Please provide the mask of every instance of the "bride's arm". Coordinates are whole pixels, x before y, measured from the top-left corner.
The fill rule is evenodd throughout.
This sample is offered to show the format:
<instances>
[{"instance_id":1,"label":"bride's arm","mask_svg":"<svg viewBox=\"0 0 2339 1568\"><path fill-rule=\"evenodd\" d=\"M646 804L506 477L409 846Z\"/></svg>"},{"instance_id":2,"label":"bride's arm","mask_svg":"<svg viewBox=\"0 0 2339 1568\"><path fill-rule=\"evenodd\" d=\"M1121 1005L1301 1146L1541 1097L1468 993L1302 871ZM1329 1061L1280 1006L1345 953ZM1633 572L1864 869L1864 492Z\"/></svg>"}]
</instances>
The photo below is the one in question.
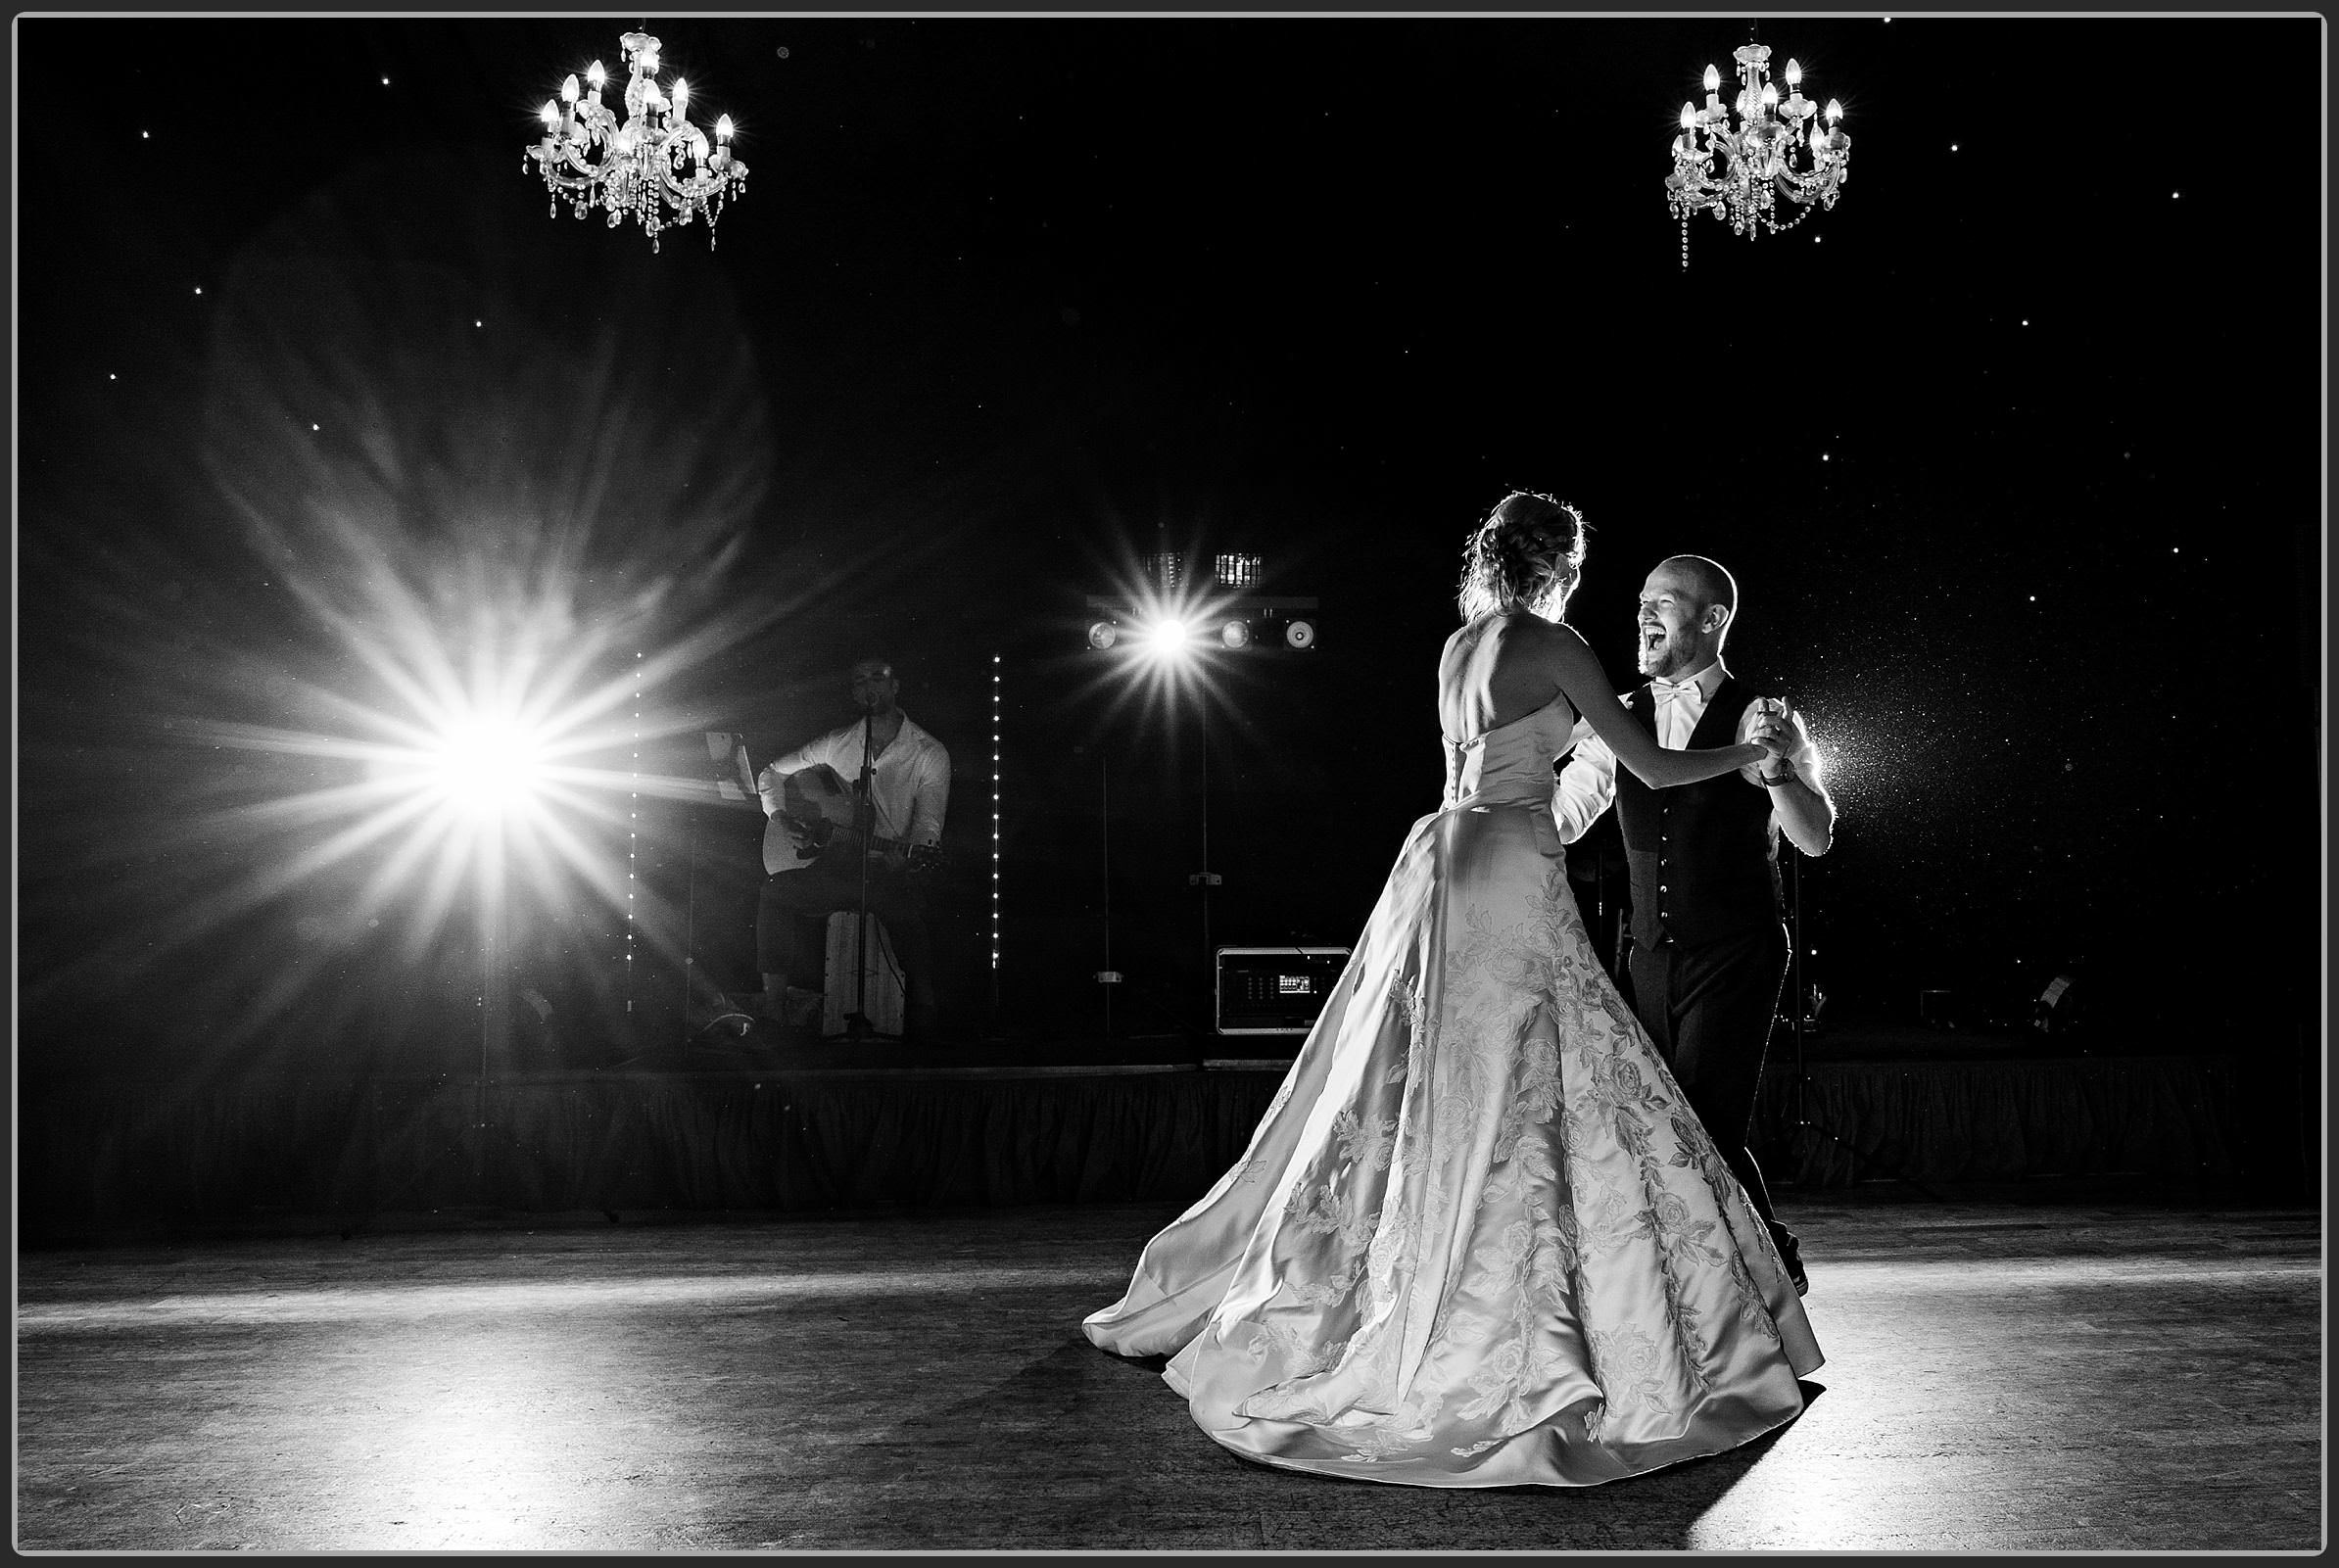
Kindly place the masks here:
<instances>
[{"instance_id":1,"label":"bride's arm","mask_svg":"<svg viewBox=\"0 0 2339 1568\"><path fill-rule=\"evenodd\" d=\"M1552 625L1542 641L1546 667L1571 704L1629 770L1650 787L1666 787L1712 779L1779 753L1772 747L1750 742L1696 750L1666 750L1633 718L1613 694L1596 656L1578 634L1564 625Z\"/></svg>"}]
</instances>

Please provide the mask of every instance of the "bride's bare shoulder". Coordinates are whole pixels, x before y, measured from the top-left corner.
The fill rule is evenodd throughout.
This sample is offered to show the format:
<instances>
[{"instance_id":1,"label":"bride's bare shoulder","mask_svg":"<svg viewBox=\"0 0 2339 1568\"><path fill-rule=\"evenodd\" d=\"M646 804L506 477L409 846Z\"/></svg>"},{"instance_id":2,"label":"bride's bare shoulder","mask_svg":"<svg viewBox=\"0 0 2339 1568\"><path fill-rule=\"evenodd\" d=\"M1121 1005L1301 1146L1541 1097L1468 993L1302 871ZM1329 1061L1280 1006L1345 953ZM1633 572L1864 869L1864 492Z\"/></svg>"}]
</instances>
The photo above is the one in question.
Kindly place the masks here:
<instances>
[{"instance_id":1,"label":"bride's bare shoulder","mask_svg":"<svg viewBox=\"0 0 2339 1568\"><path fill-rule=\"evenodd\" d=\"M1585 645L1581 637L1573 628L1562 622L1546 621L1539 616L1525 615L1515 618L1508 629L1509 641L1520 647L1541 651L1557 648L1578 647Z\"/></svg>"}]
</instances>

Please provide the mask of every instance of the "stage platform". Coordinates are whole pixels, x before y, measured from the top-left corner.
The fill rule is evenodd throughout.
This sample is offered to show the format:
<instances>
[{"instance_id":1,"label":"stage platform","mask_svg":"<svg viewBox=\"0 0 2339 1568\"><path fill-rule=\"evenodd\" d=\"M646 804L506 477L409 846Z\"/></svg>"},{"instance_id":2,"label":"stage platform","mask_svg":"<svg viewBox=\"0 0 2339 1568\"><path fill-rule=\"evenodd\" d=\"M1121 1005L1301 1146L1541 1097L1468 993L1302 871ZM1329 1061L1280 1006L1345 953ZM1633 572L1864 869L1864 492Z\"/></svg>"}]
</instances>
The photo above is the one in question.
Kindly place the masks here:
<instances>
[{"instance_id":1,"label":"stage platform","mask_svg":"<svg viewBox=\"0 0 2339 1568\"><path fill-rule=\"evenodd\" d=\"M877 1206L1192 1201L1241 1154L1299 1045L1296 1037L1160 1036L1082 1042L977 1038L931 1046L835 1040L775 1046L714 1033L609 1068L471 1078L253 1073L205 1079L97 1076L25 1087L19 1149L22 1237L32 1244L322 1219L349 1228L383 1213L813 1210ZM2126 1173L2225 1189L2293 1190L2315 1165L2306 1135L2246 1117L2235 1063L2215 1055L2052 1056L2022 1040L1905 1029L1810 1038L1800 1073L1790 1053L1773 1053L1753 1144L1775 1183L1816 1189L1880 1178L1945 1183Z\"/></svg>"}]
</instances>

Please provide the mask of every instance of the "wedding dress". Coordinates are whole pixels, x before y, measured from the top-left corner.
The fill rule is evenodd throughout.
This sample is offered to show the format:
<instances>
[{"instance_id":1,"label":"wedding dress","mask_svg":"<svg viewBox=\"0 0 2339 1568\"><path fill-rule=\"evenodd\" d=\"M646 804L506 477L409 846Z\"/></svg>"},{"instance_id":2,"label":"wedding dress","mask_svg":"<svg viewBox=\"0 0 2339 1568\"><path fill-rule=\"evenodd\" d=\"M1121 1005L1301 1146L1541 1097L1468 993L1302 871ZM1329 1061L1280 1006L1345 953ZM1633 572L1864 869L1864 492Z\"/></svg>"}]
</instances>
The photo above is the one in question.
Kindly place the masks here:
<instances>
[{"instance_id":1,"label":"wedding dress","mask_svg":"<svg viewBox=\"0 0 2339 1568\"><path fill-rule=\"evenodd\" d=\"M1348 965L1240 1162L1144 1249L1126 1296L1082 1324L1094 1344L1125 1356L1170 1355L1164 1375L1210 1437L1245 1457L1292 1469L1420 1486L1593 1485L1730 1449L1795 1417L1803 1406L1797 1379L1824 1359L1768 1233L1635 1019L1599 967L1569 888L1551 810L1554 757L1567 747L1575 716L1562 699L1448 749L1445 808L1414 825Z\"/></svg>"}]
</instances>

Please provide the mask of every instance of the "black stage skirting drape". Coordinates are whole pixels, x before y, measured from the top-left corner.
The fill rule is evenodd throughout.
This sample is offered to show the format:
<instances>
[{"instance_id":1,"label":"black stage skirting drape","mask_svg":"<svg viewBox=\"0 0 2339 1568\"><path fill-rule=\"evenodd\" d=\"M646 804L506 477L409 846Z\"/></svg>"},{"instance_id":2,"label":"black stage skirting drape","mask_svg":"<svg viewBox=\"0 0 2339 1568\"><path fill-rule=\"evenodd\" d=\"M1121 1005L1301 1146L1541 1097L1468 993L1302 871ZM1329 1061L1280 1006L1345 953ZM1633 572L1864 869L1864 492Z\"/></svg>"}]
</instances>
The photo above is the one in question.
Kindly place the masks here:
<instances>
[{"instance_id":1,"label":"black stage skirting drape","mask_svg":"<svg viewBox=\"0 0 2339 1568\"><path fill-rule=\"evenodd\" d=\"M276 1077L209 1084L92 1079L29 1092L19 1123L20 1234L27 1239L211 1222L478 1209L545 1212L1192 1200L1238 1157L1280 1082L1279 1071L1183 1067L569 1073L489 1082ZM2124 1172L2225 1182L2267 1175L2298 1155L2243 1123L2235 1066L2223 1058L2153 1057L1981 1062L1812 1064L1806 1117L1835 1137L1797 1131L1795 1076L1776 1068L1767 1074L1753 1141L1775 1180L1815 1187L1891 1176L1944 1182Z\"/></svg>"}]
</instances>

